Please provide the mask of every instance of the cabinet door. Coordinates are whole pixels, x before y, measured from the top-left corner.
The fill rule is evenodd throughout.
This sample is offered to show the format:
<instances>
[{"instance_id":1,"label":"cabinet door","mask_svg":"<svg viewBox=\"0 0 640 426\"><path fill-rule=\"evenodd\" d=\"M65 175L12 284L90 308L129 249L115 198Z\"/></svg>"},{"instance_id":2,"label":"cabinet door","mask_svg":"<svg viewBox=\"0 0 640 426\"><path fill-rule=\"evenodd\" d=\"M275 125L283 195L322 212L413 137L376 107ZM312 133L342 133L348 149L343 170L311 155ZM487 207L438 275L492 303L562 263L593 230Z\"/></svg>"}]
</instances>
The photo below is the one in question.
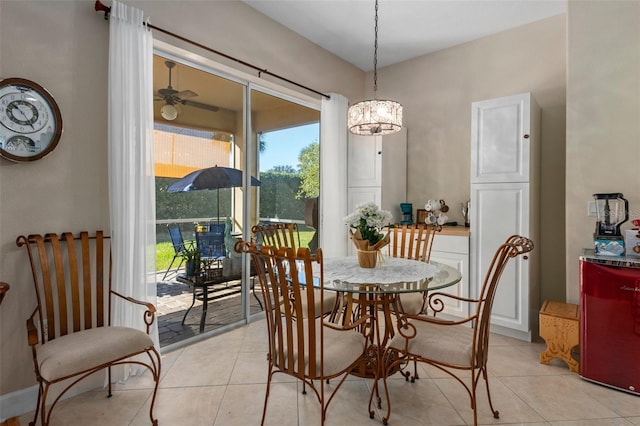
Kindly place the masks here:
<instances>
[{"instance_id":1,"label":"cabinet door","mask_svg":"<svg viewBox=\"0 0 640 426\"><path fill-rule=\"evenodd\" d=\"M501 183L499 184L476 184L471 186L471 230L470 241L472 257L471 261L472 297L477 297L487 271L498 247L512 234L529 235L529 183ZM492 312L491 323L512 329L529 332L529 264L525 256L520 256L508 263L501 277L496 294Z\"/></svg>"},{"instance_id":2,"label":"cabinet door","mask_svg":"<svg viewBox=\"0 0 640 426\"><path fill-rule=\"evenodd\" d=\"M381 186L382 182L382 138L379 136L361 136L350 134L348 148L348 187L354 187ZM376 204L380 205L380 199L378 199Z\"/></svg>"},{"instance_id":3,"label":"cabinet door","mask_svg":"<svg viewBox=\"0 0 640 426\"><path fill-rule=\"evenodd\" d=\"M529 182L530 162L531 95L527 93L512 96L472 103L471 178L471 183L508 182Z\"/></svg>"},{"instance_id":4,"label":"cabinet door","mask_svg":"<svg viewBox=\"0 0 640 426\"><path fill-rule=\"evenodd\" d=\"M448 287L438 291L449 294L455 295L461 297L469 297L469 256L465 253L456 253L432 251L430 259L450 266L460 271L462 275L462 280L454 286ZM447 317L466 318L469 314L469 306L468 302L457 301L453 299L443 299L447 302L443 312Z\"/></svg>"}]
</instances>

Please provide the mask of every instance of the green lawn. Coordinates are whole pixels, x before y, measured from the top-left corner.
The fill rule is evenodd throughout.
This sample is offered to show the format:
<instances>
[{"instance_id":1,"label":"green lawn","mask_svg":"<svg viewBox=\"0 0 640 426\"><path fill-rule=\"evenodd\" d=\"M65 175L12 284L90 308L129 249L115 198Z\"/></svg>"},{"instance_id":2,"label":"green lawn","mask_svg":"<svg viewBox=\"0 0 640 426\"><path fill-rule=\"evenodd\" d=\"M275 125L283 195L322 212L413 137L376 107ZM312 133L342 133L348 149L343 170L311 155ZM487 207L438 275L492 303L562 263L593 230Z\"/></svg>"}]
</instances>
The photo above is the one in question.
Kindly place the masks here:
<instances>
[{"instance_id":1,"label":"green lawn","mask_svg":"<svg viewBox=\"0 0 640 426\"><path fill-rule=\"evenodd\" d=\"M156 249L156 271L162 271L166 270L169 266L174 256L174 252L172 244L169 242L162 242L157 244ZM302 247L307 247L309 243L313 236L313 231L300 231L300 242ZM178 258L173 266L175 268L179 262Z\"/></svg>"}]
</instances>

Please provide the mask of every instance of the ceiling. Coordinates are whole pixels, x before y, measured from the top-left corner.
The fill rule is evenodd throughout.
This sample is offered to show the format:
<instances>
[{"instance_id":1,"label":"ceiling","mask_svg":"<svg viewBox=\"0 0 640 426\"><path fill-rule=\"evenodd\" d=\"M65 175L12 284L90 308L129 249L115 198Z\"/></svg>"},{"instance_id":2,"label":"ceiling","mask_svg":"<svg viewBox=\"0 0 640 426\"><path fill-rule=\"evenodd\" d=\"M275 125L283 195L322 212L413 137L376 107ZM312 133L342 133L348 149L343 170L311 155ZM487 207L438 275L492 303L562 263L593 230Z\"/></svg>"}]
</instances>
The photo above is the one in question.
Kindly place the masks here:
<instances>
[{"instance_id":1,"label":"ceiling","mask_svg":"<svg viewBox=\"0 0 640 426\"><path fill-rule=\"evenodd\" d=\"M567 0L380 0L378 12L378 68L384 67L539 20L566 12ZM374 17L374 0L242 0L248 5L364 71L373 71Z\"/></svg>"}]
</instances>

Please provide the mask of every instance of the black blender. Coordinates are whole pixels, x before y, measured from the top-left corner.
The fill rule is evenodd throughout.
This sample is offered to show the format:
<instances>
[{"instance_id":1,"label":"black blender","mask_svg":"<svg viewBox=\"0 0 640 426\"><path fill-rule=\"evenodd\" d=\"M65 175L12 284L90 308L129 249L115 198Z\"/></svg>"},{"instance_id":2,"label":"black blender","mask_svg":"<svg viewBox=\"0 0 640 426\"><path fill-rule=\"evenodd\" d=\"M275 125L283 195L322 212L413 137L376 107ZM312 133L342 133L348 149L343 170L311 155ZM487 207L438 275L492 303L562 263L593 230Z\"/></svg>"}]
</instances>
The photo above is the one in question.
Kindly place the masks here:
<instances>
[{"instance_id":1,"label":"black blender","mask_svg":"<svg viewBox=\"0 0 640 426\"><path fill-rule=\"evenodd\" d=\"M595 199L597 216L596 230L594 234L595 250L596 254L621 256L625 254L624 240L620 228L621 225L629 219L628 202L621 193L599 193L593 195Z\"/></svg>"}]
</instances>

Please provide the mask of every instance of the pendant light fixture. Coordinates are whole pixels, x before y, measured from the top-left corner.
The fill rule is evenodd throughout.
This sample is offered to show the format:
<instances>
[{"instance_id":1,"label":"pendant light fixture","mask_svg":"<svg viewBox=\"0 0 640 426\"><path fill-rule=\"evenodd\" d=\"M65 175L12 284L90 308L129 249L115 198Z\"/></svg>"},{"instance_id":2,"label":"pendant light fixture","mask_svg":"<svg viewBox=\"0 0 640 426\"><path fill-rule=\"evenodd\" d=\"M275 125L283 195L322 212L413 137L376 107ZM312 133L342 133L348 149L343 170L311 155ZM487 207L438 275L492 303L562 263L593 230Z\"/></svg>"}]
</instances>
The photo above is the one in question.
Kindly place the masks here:
<instances>
[{"instance_id":1,"label":"pendant light fixture","mask_svg":"<svg viewBox=\"0 0 640 426\"><path fill-rule=\"evenodd\" d=\"M389 100L381 100L377 99L377 61L378 37L378 0L375 0L375 33L374 52L373 99L359 102L351 106L348 111L348 126L351 133L358 135L368 135L370 136L391 134L400 131L402 127L402 117L403 109L401 104L397 102Z\"/></svg>"}]
</instances>

